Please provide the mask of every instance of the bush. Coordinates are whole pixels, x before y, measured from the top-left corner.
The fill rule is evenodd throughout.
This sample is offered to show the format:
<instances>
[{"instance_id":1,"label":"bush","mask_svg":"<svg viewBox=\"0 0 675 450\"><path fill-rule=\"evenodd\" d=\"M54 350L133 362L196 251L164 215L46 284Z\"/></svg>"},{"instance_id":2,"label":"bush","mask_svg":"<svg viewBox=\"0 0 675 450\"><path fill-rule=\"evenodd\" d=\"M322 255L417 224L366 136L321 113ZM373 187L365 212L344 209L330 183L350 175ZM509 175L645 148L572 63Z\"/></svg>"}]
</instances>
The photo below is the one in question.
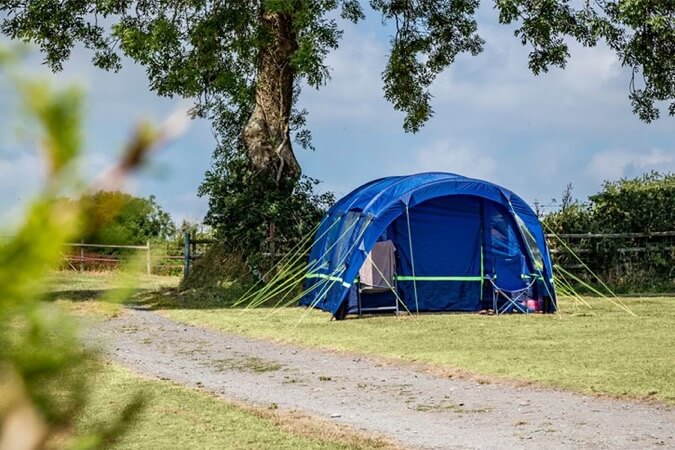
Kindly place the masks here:
<instances>
[{"instance_id":1,"label":"bush","mask_svg":"<svg viewBox=\"0 0 675 450\"><path fill-rule=\"evenodd\" d=\"M568 243L587 265L612 287L620 291L671 291L675 289L675 268L672 263L675 253L673 236L663 236L659 233L675 231L675 174L651 172L640 177L605 182L601 191L589 197L588 202L571 201L570 186L565 192L562 209L543 218L546 228L558 234L578 233L613 234L637 233L646 235L657 232L656 236L646 237L627 236L618 238L584 238L568 239ZM579 263L553 238L550 246L559 251L553 255L556 262L564 267L575 267Z\"/></svg>"},{"instance_id":2,"label":"bush","mask_svg":"<svg viewBox=\"0 0 675 450\"><path fill-rule=\"evenodd\" d=\"M252 283L253 279L249 268L241 255L228 251L226 247L221 242L216 242L208 247L206 251L202 256L191 263L190 269L187 277L183 278L180 285L181 290L201 288L218 288L229 282L238 282L243 284Z\"/></svg>"},{"instance_id":3,"label":"bush","mask_svg":"<svg viewBox=\"0 0 675 450\"><path fill-rule=\"evenodd\" d=\"M200 188L200 195L209 195L209 209L203 222L214 229L223 251L241 258L248 268L249 273L259 275L268 271L281 256L286 254L302 239L312 232L335 199L332 193L317 194L315 190L319 182L306 176L297 181L287 180L278 185L268 177L252 171L247 156L236 147L220 146L214 154L214 166L207 174Z\"/></svg>"}]
</instances>

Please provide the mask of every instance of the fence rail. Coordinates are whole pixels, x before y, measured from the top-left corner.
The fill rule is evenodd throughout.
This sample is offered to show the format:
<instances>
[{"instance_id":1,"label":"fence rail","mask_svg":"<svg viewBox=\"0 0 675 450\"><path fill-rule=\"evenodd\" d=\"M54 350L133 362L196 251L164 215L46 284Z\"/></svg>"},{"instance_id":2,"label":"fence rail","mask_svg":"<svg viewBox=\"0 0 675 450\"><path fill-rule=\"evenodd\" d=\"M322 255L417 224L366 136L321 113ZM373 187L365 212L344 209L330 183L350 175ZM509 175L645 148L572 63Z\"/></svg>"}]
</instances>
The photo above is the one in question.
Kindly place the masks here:
<instances>
[{"instance_id":1,"label":"fence rail","mask_svg":"<svg viewBox=\"0 0 675 450\"><path fill-rule=\"evenodd\" d=\"M549 239L557 237L563 239L581 239L585 238L596 239L618 239L622 238L626 239L643 238L666 237L675 237L675 231L668 231L666 232L640 233L578 233L556 234L548 234L546 235Z\"/></svg>"},{"instance_id":2,"label":"fence rail","mask_svg":"<svg viewBox=\"0 0 675 450\"><path fill-rule=\"evenodd\" d=\"M216 242L212 239L195 238L186 233L183 237L182 242L177 241L153 244L149 241L144 245L97 244L81 242L77 243L66 243L62 246L67 249L63 254L63 261L66 269L81 271L93 268L107 270L118 267L129 260L129 252L137 252L144 253L145 269L146 274L170 272L174 273L178 272L184 275L188 273L191 262L203 256L205 247Z\"/></svg>"},{"instance_id":3,"label":"fence rail","mask_svg":"<svg viewBox=\"0 0 675 450\"><path fill-rule=\"evenodd\" d=\"M624 292L639 291L672 291L675 286L675 231L646 233L573 233L554 235L547 235L552 258L556 265L574 273L578 277L588 282L592 281L588 271L588 267L605 282L614 288ZM583 265L579 260L583 260Z\"/></svg>"},{"instance_id":4,"label":"fence rail","mask_svg":"<svg viewBox=\"0 0 675 450\"><path fill-rule=\"evenodd\" d=\"M152 258L150 241L146 241L146 245L128 245L106 244L94 244L81 242L79 243L63 243L63 247L76 249L80 249L78 254L73 254L63 253L63 260L71 269L75 270L84 271L86 263L107 263L114 266L121 264L125 259L118 255L96 254L85 254L85 249L101 249L145 251L145 267L147 275L152 273ZM78 268L76 270L74 264L77 264Z\"/></svg>"},{"instance_id":5,"label":"fence rail","mask_svg":"<svg viewBox=\"0 0 675 450\"><path fill-rule=\"evenodd\" d=\"M62 246L72 247L95 248L101 248L124 249L131 249L146 250L150 248L149 240L146 245L116 245L98 244L76 243L66 243Z\"/></svg>"}]
</instances>

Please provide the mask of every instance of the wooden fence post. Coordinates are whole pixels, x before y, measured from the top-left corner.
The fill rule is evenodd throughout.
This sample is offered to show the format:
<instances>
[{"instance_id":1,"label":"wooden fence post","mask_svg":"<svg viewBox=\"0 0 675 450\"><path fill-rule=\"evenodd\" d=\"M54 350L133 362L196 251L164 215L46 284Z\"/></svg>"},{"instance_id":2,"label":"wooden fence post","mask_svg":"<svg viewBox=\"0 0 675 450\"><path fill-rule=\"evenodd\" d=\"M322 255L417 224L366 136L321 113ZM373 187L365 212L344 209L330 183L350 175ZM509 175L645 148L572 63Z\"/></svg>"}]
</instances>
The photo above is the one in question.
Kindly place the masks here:
<instances>
[{"instance_id":1,"label":"wooden fence post","mask_svg":"<svg viewBox=\"0 0 675 450\"><path fill-rule=\"evenodd\" d=\"M146 271L149 276L152 273L151 266L151 251L150 240L147 240L146 247L147 247L146 252Z\"/></svg>"},{"instance_id":2,"label":"wooden fence post","mask_svg":"<svg viewBox=\"0 0 675 450\"><path fill-rule=\"evenodd\" d=\"M80 247L80 256L79 271L82 272L84 271L84 246L82 245ZM85 242L82 240L81 239L80 244L83 244Z\"/></svg>"},{"instance_id":3,"label":"wooden fence post","mask_svg":"<svg viewBox=\"0 0 675 450\"><path fill-rule=\"evenodd\" d=\"M184 232L184 254L183 275L185 279L188 276L190 261L191 237L189 232Z\"/></svg>"}]
</instances>

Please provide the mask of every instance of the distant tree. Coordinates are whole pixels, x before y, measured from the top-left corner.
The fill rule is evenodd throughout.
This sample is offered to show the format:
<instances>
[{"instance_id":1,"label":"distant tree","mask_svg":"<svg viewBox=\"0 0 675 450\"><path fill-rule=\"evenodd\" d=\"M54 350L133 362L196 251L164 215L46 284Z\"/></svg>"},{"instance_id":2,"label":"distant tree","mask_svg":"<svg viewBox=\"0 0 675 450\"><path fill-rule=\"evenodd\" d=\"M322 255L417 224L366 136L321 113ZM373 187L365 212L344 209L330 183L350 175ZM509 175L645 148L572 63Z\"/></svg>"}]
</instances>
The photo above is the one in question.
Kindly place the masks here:
<instances>
[{"instance_id":1,"label":"distant tree","mask_svg":"<svg viewBox=\"0 0 675 450\"><path fill-rule=\"evenodd\" d=\"M597 225L594 221L591 205L587 202L582 202L574 198L573 193L573 183L568 183L562 193L558 211L543 215L543 220L548 230L558 234L565 233L587 233L597 231ZM551 201L555 204L558 202L554 199Z\"/></svg>"},{"instance_id":2,"label":"distant tree","mask_svg":"<svg viewBox=\"0 0 675 450\"><path fill-rule=\"evenodd\" d=\"M569 204L564 208L548 214L542 218L548 230L558 234L571 233L590 233L598 231L597 224L594 220L594 216L591 208L588 203L584 203L577 201Z\"/></svg>"},{"instance_id":3,"label":"distant tree","mask_svg":"<svg viewBox=\"0 0 675 450\"><path fill-rule=\"evenodd\" d=\"M78 201L83 211L89 219L88 227L84 234L84 240L89 243L118 244L142 244L151 239L166 239L171 237L175 234L176 228L169 214L161 208L152 194L148 199L136 197L129 194L117 191L100 191L95 193L82 196Z\"/></svg>"},{"instance_id":4,"label":"distant tree","mask_svg":"<svg viewBox=\"0 0 675 450\"><path fill-rule=\"evenodd\" d=\"M147 199L151 207L151 213L145 218L147 219L142 228L147 236L154 238L167 239L176 233L176 227L169 213L163 210L159 204L158 204L154 195L150 195Z\"/></svg>"},{"instance_id":5,"label":"distant tree","mask_svg":"<svg viewBox=\"0 0 675 450\"><path fill-rule=\"evenodd\" d=\"M189 234L192 238L201 239L212 240L215 235L212 227L200 221L184 218L177 227L174 239L176 243L183 243L185 234Z\"/></svg>"},{"instance_id":6,"label":"distant tree","mask_svg":"<svg viewBox=\"0 0 675 450\"><path fill-rule=\"evenodd\" d=\"M575 203L576 203L573 197L573 183L568 183L565 188L562 194L561 199L561 210L565 211L571 207Z\"/></svg>"},{"instance_id":7,"label":"distant tree","mask_svg":"<svg viewBox=\"0 0 675 450\"><path fill-rule=\"evenodd\" d=\"M672 239L666 235L647 238L634 237L631 233L644 234L673 231L675 227L675 174L652 172L632 179L623 178L615 181L605 181L600 192L590 196L586 202L571 199L570 194L561 209L543 218L548 229L558 234L573 233L608 233L621 235L603 239L572 239L568 242L589 267L605 281L621 291L653 291L670 292L673 288L675 269L672 263ZM578 260L564 252L557 254L556 264L578 266ZM552 246L560 247L559 241L552 239ZM566 193L571 194L571 190L566 188ZM636 252L629 249L641 249Z\"/></svg>"},{"instance_id":8,"label":"distant tree","mask_svg":"<svg viewBox=\"0 0 675 450\"><path fill-rule=\"evenodd\" d=\"M178 227L176 232L181 238L186 233L192 236L196 236L199 232L202 225L199 222L191 221L187 219L183 219L181 223Z\"/></svg>"}]
</instances>

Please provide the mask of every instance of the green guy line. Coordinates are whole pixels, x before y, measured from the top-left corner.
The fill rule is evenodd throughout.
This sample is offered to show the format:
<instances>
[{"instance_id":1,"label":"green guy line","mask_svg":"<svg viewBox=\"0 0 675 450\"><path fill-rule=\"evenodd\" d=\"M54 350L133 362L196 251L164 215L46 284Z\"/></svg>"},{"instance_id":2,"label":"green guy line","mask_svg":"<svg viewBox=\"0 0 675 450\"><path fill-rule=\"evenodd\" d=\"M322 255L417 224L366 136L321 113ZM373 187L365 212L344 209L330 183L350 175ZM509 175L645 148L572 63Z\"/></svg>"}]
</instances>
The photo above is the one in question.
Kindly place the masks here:
<instances>
[{"instance_id":1,"label":"green guy line","mask_svg":"<svg viewBox=\"0 0 675 450\"><path fill-rule=\"evenodd\" d=\"M397 281L483 281L483 277L479 276L396 276Z\"/></svg>"}]
</instances>

